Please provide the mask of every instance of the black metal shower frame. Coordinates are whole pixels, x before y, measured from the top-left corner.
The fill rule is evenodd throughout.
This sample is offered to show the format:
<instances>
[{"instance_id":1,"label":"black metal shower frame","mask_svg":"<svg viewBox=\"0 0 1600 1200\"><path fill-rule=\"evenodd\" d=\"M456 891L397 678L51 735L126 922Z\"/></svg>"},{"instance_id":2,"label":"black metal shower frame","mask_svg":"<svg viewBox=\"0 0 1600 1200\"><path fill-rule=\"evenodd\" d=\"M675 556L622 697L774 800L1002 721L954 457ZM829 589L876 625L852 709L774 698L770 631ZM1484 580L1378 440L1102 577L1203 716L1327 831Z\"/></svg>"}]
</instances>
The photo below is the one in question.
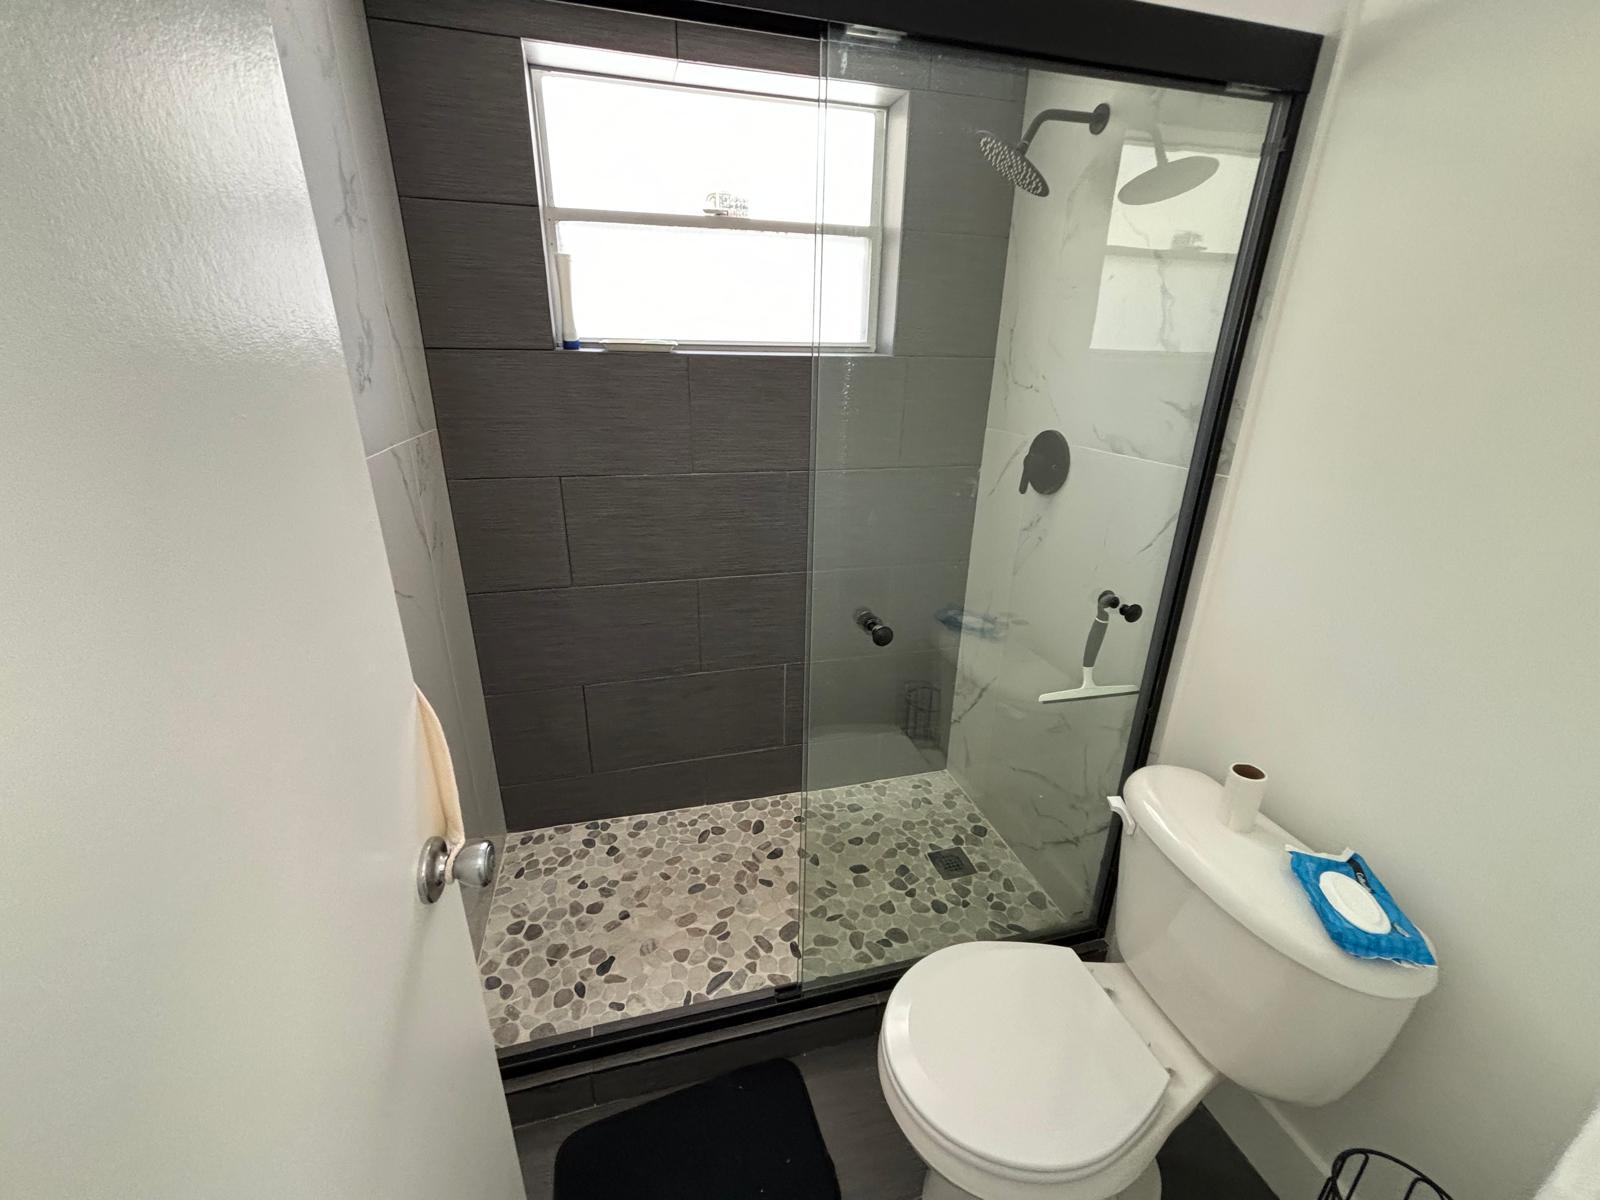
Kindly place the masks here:
<instances>
[{"instance_id":1,"label":"black metal shower frame","mask_svg":"<svg viewBox=\"0 0 1600 1200\"><path fill-rule=\"evenodd\" d=\"M1129 0L908 0L609 0L603 7L828 41L830 24L870 26L965 48L1027 57L1087 75L1254 96L1273 105L1208 383L1122 772L1124 778L1148 760L1225 439L1232 406L1303 112L1323 43L1320 35ZM824 980L792 985L766 1000L732 1004L596 1034L572 1043L501 1051L501 1068L508 1085L599 1059L787 1013L797 1016L884 991L912 964L906 963L835 982ZM1073 946L1092 958L1104 951L1117 874L1121 837L1107 837L1092 925L1045 940Z\"/></svg>"}]
</instances>

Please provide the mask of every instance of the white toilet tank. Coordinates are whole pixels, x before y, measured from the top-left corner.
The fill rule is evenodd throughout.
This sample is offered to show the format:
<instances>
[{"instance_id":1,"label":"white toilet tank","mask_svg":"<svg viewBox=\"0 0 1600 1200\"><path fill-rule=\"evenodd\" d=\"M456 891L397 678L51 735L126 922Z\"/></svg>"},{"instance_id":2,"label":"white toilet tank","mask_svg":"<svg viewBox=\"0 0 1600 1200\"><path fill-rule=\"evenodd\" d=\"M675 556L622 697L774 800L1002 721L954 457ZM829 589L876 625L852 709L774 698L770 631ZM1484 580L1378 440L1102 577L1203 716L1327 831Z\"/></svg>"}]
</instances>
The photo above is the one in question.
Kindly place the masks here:
<instances>
[{"instance_id":1,"label":"white toilet tank","mask_svg":"<svg viewBox=\"0 0 1600 1200\"><path fill-rule=\"evenodd\" d=\"M1353 958L1331 942L1288 865L1286 845L1304 846L1263 816L1251 833L1232 832L1221 820L1221 785L1197 770L1154 765L1133 773L1122 794L1135 828L1123 837L1112 932L1116 948L1152 999L1202 1056L1223 1075L1260 1096L1306 1105L1323 1105L1343 1095L1380 1060L1421 996L1434 988L1438 970Z\"/></svg>"}]
</instances>

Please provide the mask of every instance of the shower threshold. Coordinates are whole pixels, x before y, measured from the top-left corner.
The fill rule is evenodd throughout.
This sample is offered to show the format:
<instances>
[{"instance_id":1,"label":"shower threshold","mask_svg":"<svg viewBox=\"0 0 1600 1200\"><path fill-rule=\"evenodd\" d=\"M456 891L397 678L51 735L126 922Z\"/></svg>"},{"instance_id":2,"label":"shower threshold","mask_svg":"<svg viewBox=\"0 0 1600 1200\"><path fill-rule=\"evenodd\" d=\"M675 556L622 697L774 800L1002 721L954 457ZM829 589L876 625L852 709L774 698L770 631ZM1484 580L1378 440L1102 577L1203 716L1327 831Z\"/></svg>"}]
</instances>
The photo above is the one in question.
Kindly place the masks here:
<instances>
[{"instance_id":1,"label":"shower threshold","mask_svg":"<svg viewBox=\"0 0 1600 1200\"><path fill-rule=\"evenodd\" d=\"M804 793L792 793L509 834L478 962L494 1042L502 1049L583 1037L615 1022L660 1019L685 1008L757 999L784 985L879 968L961 941L1040 934L1060 927L1065 919L947 771L942 770ZM954 847L969 856L976 873L946 881L927 856Z\"/></svg>"}]
</instances>

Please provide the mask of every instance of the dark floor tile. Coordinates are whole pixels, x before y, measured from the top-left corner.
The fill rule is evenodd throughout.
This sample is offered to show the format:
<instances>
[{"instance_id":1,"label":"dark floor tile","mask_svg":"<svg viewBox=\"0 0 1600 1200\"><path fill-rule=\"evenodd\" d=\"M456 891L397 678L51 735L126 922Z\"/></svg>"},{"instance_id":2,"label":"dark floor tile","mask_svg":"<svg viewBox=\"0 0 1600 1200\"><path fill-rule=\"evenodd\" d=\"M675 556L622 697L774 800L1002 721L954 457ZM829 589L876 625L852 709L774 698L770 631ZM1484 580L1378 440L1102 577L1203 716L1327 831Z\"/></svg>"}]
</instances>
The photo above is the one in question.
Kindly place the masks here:
<instances>
[{"instance_id":1,"label":"dark floor tile","mask_svg":"<svg viewBox=\"0 0 1600 1200\"><path fill-rule=\"evenodd\" d=\"M801 1069L821 1131L838 1175L841 1200L913 1200L921 1194L926 1168L901 1133L884 1100L876 1064L876 1010L868 1010L854 1022L862 1027L850 1040L809 1050L804 1030L710 1048L710 1053L657 1056L593 1076L597 1106L517 1128L517 1147L530 1200L549 1198L555 1154L566 1135L591 1123L717 1073L769 1057L790 1055ZM1203 1108L1176 1129L1159 1156L1165 1200L1273 1200L1273 1194Z\"/></svg>"},{"instance_id":2,"label":"dark floor tile","mask_svg":"<svg viewBox=\"0 0 1600 1200\"><path fill-rule=\"evenodd\" d=\"M506 1091L507 1106L513 1126L520 1126L592 1108L595 1101L592 1078L587 1074L536 1087Z\"/></svg>"},{"instance_id":3,"label":"dark floor tile","mask_svg":"<svg viewBox=\"0 0 1600 1200\"><path fill-rule=\"evenodd\" d=\"M1202 1106L1173 1132L1157 1156L1163 1179L1163 1196L1168 1200L1210 1200L1214 1197L1230 1200L1275 1200L1274 1194L1207 1110Z\"/></svg>"}]
</instances>

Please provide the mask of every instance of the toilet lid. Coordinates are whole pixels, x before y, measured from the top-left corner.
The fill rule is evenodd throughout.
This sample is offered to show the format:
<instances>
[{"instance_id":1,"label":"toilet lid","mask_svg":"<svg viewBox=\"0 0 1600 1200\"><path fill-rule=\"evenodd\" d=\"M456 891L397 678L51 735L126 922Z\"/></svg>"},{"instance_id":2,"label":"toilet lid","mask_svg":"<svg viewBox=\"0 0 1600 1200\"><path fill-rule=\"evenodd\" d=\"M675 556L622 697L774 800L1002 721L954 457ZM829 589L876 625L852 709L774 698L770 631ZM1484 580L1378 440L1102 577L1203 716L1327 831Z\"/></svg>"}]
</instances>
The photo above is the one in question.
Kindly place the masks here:
<instances>
[{"instance_id":1,"label":"toilet lid","mask_svg":"<svg viewBox=\"0 0 1600 1200\"><path fill-rule=\"evenodd\" d=\"M976 1158L1015 1170L1070 1177L1092 1171L1122 1150L1150 1123L1170 1077L1071 949L1034 944L986 942L945 948L919 961L896 985L886 1007L882 1034L883 1058L906 1102L932 1131Z\"/></svg>"}]
</instances>

